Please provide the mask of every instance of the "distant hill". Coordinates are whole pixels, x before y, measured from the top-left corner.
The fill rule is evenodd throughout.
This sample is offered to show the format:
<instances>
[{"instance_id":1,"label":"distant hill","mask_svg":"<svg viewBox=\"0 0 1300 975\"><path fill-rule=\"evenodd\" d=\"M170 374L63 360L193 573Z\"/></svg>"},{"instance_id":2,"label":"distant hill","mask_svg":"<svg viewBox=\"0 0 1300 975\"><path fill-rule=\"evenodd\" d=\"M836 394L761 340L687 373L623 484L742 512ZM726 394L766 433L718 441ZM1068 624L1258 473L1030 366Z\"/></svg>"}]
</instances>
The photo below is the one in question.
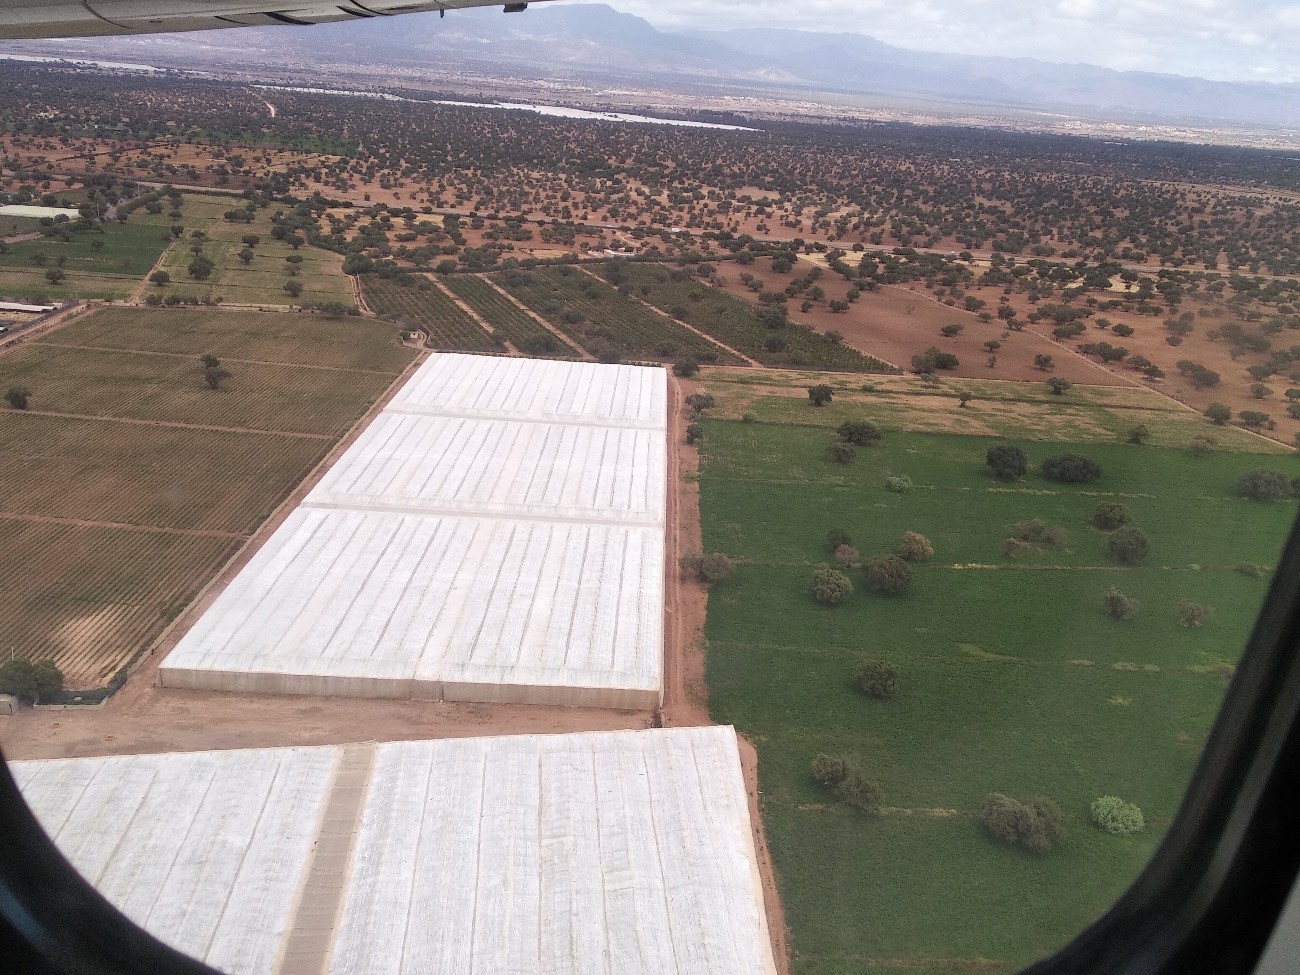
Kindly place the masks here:
<instances>
[{"instance_id":1,"label":"distant hill","mask_svg":"<svg viewBox=\"0 0 1300 975\"><path fill-rule=\"evenodd\" d=\"M900 49L862 34L756 28L669 32L603 4L538 5L519 15L504 15L496 8L453 11L443 20L432 13L370 19L301 29L257 28L155 37L97 39L92 46L96 56L149 60L150 55L202 65L325 64L339 70L350 65L410 68L433 61L444 67L460 65L503 70L516 77L640 81L689 89L694 85L727 83L922 99L962 105L1000 106L1051 111L1073 111L1130 121L1136 117L1188 120L1200 123L1300 127L1300 84L1225 83L1149 72L1122 72L1084 64L1064 65L1023 58L957 55Z\"/></svg>"}]
</instances>

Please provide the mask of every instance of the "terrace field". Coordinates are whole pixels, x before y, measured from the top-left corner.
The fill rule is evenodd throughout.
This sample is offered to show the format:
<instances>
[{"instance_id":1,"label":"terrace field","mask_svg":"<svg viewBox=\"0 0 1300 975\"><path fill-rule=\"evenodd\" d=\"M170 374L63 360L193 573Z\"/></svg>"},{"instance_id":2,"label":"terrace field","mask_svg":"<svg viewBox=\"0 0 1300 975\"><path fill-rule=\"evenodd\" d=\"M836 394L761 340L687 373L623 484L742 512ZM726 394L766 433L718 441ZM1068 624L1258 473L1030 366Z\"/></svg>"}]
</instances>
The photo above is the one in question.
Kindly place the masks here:
<instances>
[{"instance_id":1,"label":"terrace field","mask_svg":"<svg viewBox=\"0 0 1300 975\"><path fill-rule=\"evenodd\" d=\"M1131 445L1115 434L1137 416L1162 415L1139 391L1076 387L1068 405L1045 399L1037 385L987 384L966 410L911 378L881 381L887 390L822 408L731 377L763 379L762 373L707 369L700 385L719 399L704 424L700 480L704 549L733 555L740 563L710 594L706 633L711 716L736 725L758 745L764 818L791 930L795 973L1011 971L1065 942L1113 901L1149 858L1178 805L1268 583L1237 571L1241 563L1273 564L1296 512L1293 502L1258 503L1235 497L1236 476L1260 466L1300 475L1300 458L1270 452L1268 442L1236 440L1198 458L1181 446L1209 425L1188 411L1170 412L1160 446ZM810 595L813 567L834 562L824 539L831 528L847 529L864 559L894 551L905 529L926 534L936 551L901 597L874 595L857 569L848 570L856 591L841 606L822 606ZM993 792L1054 798L1069 817L1062 846L1040 857L993 844L971 813ZM818 752L852 756L885 790L885 815L874 819L854 813L815 785L809 765ZM1122 501L1151 540L1151 553L1140 567L1121 567L1106 557L1107 536L1089 524L1097 503ZM1142 807L1149 827L1134 838L1111 837L1088 824L1088 804L1100 795L1117 795ZM1059 547L1008 559L1000 547L1017 521L1036 517L1065 529L1069 539ZM834 426L851 416L880 422L884 439L841 466L826 456ZM1037 471L1044 456L1069 450L1086 454L1102 465L1102 479L1083 487L1048 482ZM1006 486L989 478L983 458L1001 433L1024 445L1032 464L1026 479ZM901 690L893 701L875 701L854 690L852 673L866 659L887 660L901 668ZM982 414L984 437L937 431L936 412L962 417L992 399L995 386L1016 410ZM1102 612L1101 594L1113 585L1138 601L1137 616L1119 623ZM1208 624L1191 630L1179 624L1182 600L1213 607ZM908 494L886 491L885 477L904 474L914 482ZM1075 436L1060 436L1053 415L1060 409Z\"/></svg>"},{"instance_id":2,"label":"terrace field","mask_svg":"<svg viewBox=\"0 0 1300 975\"><path fill-rule=\"evenodd\" d=\"M151 642L411 360L392 326L368 320L210 311L155 311L111 309L98 311L0 356L0 389L20 385L30 389L29 410L0 409L0 562L6 585L0 599L0 640L20 656L53 657L73 689L102 685ZM216 353L231 375L218 392L206 387L198 356Z\"/></svg>"}]
</instances>

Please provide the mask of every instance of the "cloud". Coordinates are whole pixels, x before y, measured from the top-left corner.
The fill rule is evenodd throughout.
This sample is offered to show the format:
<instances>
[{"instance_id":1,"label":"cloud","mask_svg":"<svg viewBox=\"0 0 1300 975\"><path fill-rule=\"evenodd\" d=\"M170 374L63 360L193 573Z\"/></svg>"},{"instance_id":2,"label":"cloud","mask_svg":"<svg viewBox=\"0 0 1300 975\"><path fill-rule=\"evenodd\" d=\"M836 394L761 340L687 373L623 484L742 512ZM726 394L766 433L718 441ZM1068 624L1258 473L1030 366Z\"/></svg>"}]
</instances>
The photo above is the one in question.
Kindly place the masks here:
<instances>
[{"instance_id":1,"label":"cloud","mask_svg":"<svg viewBox=\"0 0 1300 975\"><path fill-rule=\"evenodd\" d=\"M1300 4L1293 0L847 0L608 0L617 9L640 16L663 28L773 27L856 32L911 49L1037 58L1066 63L1085 62L1121 69L1154 71L1229 80L1300 81Z\"/></svg>"}]
</instances>

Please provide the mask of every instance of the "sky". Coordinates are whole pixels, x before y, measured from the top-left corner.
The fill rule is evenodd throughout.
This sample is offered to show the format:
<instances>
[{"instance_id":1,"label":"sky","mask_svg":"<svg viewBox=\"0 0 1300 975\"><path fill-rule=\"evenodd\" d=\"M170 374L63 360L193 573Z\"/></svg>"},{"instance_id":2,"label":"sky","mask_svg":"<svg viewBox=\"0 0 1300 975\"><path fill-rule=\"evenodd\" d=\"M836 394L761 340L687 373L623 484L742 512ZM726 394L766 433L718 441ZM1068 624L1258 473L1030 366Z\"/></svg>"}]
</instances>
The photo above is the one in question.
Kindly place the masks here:
<instances>
[{"instance_id":1,"label":"sky","mask_svg":"<svg viewBox=\"0 0 1300 975\"><path fill-rule=\"evenodd\" d=\"M1300 82L1300 0L605 0L617 9L642 17L661 28L779 27L858 32L906 48L973 54L993 54L1067 63L1083 62L1123 70L1143 70L1236 81Z\"/></svg>"}]
</instances>

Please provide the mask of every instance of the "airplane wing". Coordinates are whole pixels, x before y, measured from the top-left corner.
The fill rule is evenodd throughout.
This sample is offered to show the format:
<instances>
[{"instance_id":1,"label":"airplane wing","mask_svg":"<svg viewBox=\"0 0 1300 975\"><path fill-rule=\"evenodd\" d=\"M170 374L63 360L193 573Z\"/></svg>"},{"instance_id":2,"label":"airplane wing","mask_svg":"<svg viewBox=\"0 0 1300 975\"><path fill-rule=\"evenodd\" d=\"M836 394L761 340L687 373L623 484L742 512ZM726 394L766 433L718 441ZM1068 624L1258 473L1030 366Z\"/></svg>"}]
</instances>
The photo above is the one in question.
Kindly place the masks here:
<instances>
[{"instance_id":1,"label":"airplane wing","mask_svg":"<svg viewBox=\"0 0 1300 975\"><path fill-rule=\"evenodd\" d=\"M497 0L0 0L0 39L95 36L199 30L240 26L305 25L414 12L501 5L507 13L522 11L528 3Z\"/></svg>"}]
</instances>

